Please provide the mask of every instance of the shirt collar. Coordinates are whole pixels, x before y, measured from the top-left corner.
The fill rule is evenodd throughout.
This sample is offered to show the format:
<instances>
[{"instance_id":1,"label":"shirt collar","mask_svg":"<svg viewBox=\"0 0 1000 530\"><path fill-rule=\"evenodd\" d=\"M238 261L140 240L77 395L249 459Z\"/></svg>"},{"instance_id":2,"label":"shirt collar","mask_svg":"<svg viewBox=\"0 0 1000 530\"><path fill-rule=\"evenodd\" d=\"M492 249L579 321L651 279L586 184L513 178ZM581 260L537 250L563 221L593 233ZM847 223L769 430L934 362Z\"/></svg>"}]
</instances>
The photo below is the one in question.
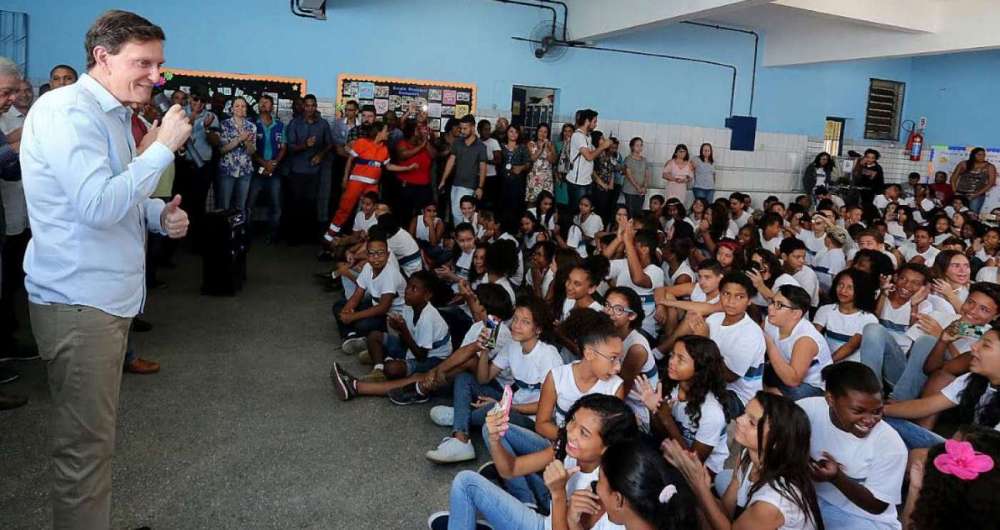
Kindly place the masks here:
<instances>
[{"instance_id":1,"label":"shirt collar","mask_svg":"<svg viewBox=\"0 0 1000 530\"><path fill-rule=\"evenodd\" d=\"M118 108L122 108L126 110L130 110L119 101L102 85L88 74L84 73L79 78L77 83L81 84L83 88L93 94L104 112L108 113Z\"/></svg>"}]
</instances>

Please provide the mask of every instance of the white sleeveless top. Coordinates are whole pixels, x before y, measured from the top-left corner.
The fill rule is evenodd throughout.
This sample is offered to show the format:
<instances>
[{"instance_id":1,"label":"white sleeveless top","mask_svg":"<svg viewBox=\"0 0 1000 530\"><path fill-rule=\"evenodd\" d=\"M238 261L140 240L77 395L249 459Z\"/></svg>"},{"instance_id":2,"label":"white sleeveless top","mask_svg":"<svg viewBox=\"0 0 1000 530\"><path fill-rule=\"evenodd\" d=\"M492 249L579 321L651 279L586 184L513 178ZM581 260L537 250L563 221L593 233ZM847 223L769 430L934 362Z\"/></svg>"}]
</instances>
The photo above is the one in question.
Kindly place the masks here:
<instances>
[{"instance_id":1,"label":"white sleeveless top","mask_svg":"<svg viewBox=\"0 0 1000 530\"><path fill-rule=\"evenodd\" d=\"M803 317L795 327L790 335L784 339L779 338L779 328L767 322L764 327L764 332L770 336L778 346L784 359L790 363L795 343L801 338L807 337L815 342L819 351L812 361L802 382L821 389L825 388L821 375L821 370L832 363L832 357L828 342L808 319Z\"/></svg>"},{"instance_id":2,"label":"white sleeveless top","mask_svg":"<svg viewBox=\"0 0 1000 530\"><path fill-rule=\"evenodd\" d=\"M423 215L418 215L416 219L415 227L416 235L416 239L425 241L430 242L430 230L425 223ZM435 226L442 222L440 218L435 218Z\"/></svg>"},{"instance_id":3,"label":"white sleeveless top","mask_svg":"<svg viewBox=\"0 0 1000 530\"><path fill-rule=\"evenodd\" d=\"M600 394L613 396L621 386L623 382L619 376L615 375L606 380L598 380L590 389L583 391L578 387L573 374L573 366L581 361L560 366L551 370L551 374L556 393L556 399L554 414L557 426L563 427L566 415L574 404L583 396L593 394Z\"/></svg>"},{"instance_id":4,"label":"white sleeveless top","mask_svg":"<svg viewBox=\"0 0 1000 530\"><path fill-rule=\"evenodd\" d=\"M681 275L688 275L692 281L697 281L697 276L686 259L685 259L672 274L669 271L669 266L665 261L662 266L665 279L665 285L674 286L676 281Z\"/></svg>"},{"instance_id":5,"label":"white sleeveless top","mask_svg":"<svg viewBox=\"0 0 1000 530\"><path fill-rule=\"evenodd\" d=\"M757 502L764 502L773 506L779 510L784 517L784 524L777 530L812 530L816 528L815 521L808 520L805 513L789 499L783 495L769 484L765 484L755 492L752 498L748 497L752 484L749 478L753 468L752 463L741 478L737 494L737 506L744 509Z\"/></svg>"},{"instance_id":6,"label":"white sleeveless top","mask_svg":"<svg viewBox=\"0 0 1000 530\"><path fill-rule=\"evenodd\" d=\"M659 373L656 364L656 360L654 356L650 351L650 347L648 341L643 334L637 330L633 329L623 341L623 350L627 356L632 346L637 345L641 346L646 351L647 355L646 360L640 369L640 373L646 376L651 384L654 388L659 381ZM630 406L636 415L640 425L643 430L648 431L649 427L650 418L648 410L641 400L637 389L633 387L626 399L626 403Z\"/></svg>"},{"instance_id":7,"label":"white sleeveless top","mask_svg":"<svg viewBox=\"0 0 1000 530\"><path fill-rule=\"evenodd\" d=\"M592 483L598 480L600 467L598 466L590 472L585 472L579 471L569 477L566 484L566 499L571 498L573 493L579 490L590 489ZM567 470L578 465L575 458L567 454L563 460L564 466ZM544 527L547 530L551 530L552 526L551 515L545 516ZM550 514L551 512L551 500L550 502Z\"/></svg>"}]
</instances>

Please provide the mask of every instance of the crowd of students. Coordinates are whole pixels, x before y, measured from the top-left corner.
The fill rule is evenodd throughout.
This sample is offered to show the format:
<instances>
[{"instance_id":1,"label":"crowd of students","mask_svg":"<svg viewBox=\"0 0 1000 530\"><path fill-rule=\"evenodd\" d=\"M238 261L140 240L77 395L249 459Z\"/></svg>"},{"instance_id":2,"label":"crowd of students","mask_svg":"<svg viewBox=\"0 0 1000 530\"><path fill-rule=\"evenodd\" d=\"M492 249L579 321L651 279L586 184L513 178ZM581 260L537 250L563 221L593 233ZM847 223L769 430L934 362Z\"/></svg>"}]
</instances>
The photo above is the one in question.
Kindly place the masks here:
<instances>
[{"instance_id":1,"label":"crowd of students","mask_svg":"<svg viewBox=\"0 0 1000 530\"><path fill-rule=\"evenodd\" d=\"M450 400L429 410L430 420L446 432L425 454L436 465L476 460L474 438L480 434L492 460L477 471L459 471L452 484L448 510L431 515L430 529L489 528L737 528L812 529L994 527L1000 512L985 499L1000 476L993 462L1000 454L1000 328L993 327L1000 310L1000 230L968 209L969 196L954 192L944 201L919 180L882 186L871 152L857 162L873 193L870 202L831 194L824 169L811 169L819 184L787 205L773 196L758 207L742 192L713 200L714 189L699 188L692 204L682 202L698 174L714 184L711 145L702 146L698 163L691 163L683 146L662 171L673 192L636 200L647 191L649 166L641 160L642 138L631 139L628 164L597 131L597 112L584 109L551 145L547 125L526 147L515 125L478 126L471 116L462 119L446 152L435 196L415 205L408 227L380 193L381 168L407 165L389 150L346 178L366 185L357 199L341 199L341 219L354 218L353 229L338 221L329 227L326 250L337 265L329 277L345 296L333 308L344 352L372 368L361 376L334 362L330 378L341 400L383 395L397 405ZM375 121L359 138L384 139L385 125ZM629 187L616 191L616 173Z\"/></svg>"}]
</instances>

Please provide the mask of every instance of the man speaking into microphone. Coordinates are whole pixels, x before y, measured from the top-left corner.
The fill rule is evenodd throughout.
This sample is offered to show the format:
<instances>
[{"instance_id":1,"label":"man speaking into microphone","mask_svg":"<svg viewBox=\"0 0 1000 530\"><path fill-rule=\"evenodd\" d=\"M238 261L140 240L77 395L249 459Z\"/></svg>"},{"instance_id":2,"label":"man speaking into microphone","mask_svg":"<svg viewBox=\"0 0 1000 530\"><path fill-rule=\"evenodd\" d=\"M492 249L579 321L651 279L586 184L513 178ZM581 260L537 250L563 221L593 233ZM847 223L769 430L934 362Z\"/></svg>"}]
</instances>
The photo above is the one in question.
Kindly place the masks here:
<instances>
[{"instance_id":1,"label":"man speaking into microphone","mask_svg":"<svg viewBox=\"0 0 1000 530\"><path fill-rule=\"evenodd\" d=\"M164 61L163 29L133 13L111 10L98 18L86 33L87 72L77 83L45 93L31 110L24 125L20 153L24 188L33 235L24 260L31 323L40 354L46 362L52 405L53 528L62 529L106 529L110 527L111 467L123 361L130 321L141 310L146 297L144 276L146 231L154 231L177 239L187 234L188 220L177 195L169 204L150 198L162 173L189 136L191 127L182 108L175 104L136 146L131 130L131 104L148 102Z\"/></svg>"}]
</instances>

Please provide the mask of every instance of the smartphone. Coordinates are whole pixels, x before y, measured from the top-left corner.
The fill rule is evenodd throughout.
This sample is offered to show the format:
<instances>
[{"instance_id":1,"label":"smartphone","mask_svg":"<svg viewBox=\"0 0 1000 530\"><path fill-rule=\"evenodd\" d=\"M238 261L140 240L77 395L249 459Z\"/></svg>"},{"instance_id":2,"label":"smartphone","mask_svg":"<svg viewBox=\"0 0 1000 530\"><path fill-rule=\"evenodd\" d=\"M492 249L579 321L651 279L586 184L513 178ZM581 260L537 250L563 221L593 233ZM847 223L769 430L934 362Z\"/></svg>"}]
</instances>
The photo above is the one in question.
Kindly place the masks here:
<instances>
[{"instance_id":1,"label":"smartphone","mask_svg":"<svg viewBox=\"0 0 1000 530\"><path fill-rule=\"evenodd\" d=\"M485 323L486 327L490 329L490 335L485 344L486 348L491 350L496 348L500 329L500 319L490 314L487 318Z\"/></svg>"},{"instance_id":2,"label":"smartphone","mask_svg":"<svg viewBox=\"0 0 1000 530\"><path fill-rule=\"evenodd\" d=\"M502 414L505 416L509 415L512 401L513 393L512 387L509 384L504 386L504 390L501 398L490 411L491 414Z\"/></svg>"}]
</instances>

